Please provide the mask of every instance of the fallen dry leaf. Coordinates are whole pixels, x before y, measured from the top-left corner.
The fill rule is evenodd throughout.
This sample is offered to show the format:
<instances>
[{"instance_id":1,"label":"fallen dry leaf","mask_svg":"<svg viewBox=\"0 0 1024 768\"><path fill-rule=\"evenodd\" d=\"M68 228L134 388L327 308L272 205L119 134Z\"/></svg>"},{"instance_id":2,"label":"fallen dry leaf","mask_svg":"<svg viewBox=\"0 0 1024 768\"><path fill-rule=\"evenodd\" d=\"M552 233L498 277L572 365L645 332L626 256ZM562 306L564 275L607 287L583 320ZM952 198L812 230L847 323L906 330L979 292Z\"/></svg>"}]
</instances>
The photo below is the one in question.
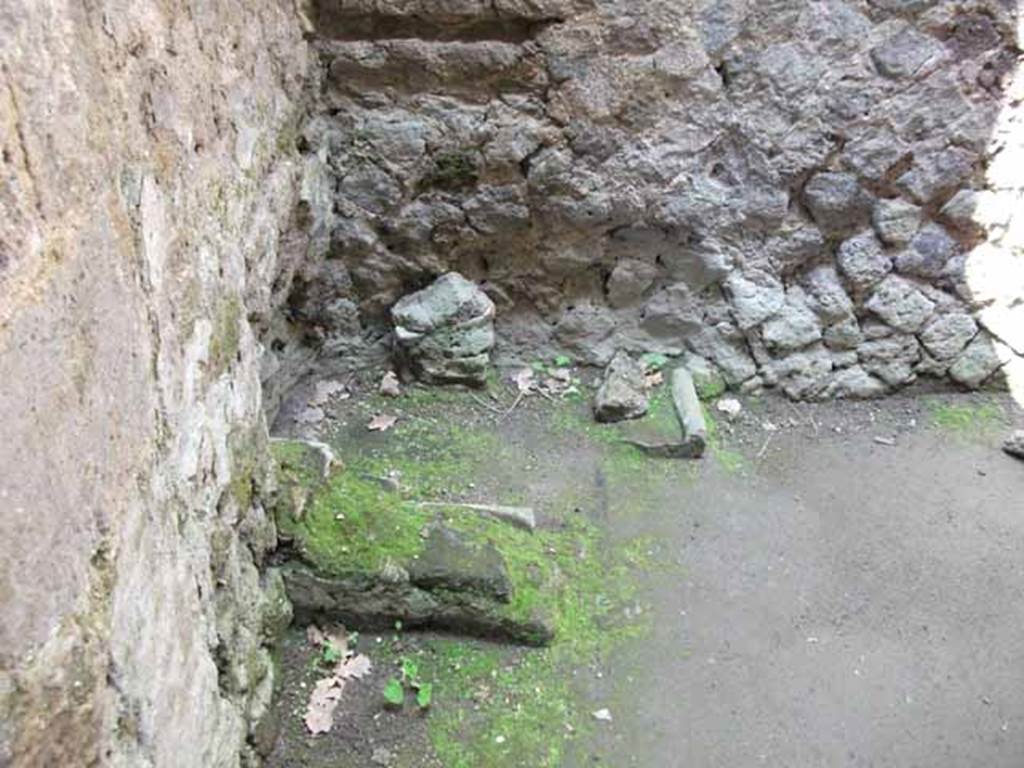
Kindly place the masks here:
<instances>
[{"instance_id":1,"label":"fallen dry leaf","mask_svg":"<svg viewBox=\"0 0 1024 768\"><path fill-rule=\"evenodd\" d=\"M397 421L397 416L382 414L378 414L371 419L367 426L368 430L373 431L378 431L382 432L391 429Z\"/></svg>"},{"instance_id":2,"label":"fallen dry leaf","mask_svg":"<svg viewBox=\"0 0 1024 768\"><path fill-rule=\"evenodd\" d=\"M307 728L311 734L315 735L328 732L333 724L333 714L340 700L344 686L344 681L334 676L318 680L311 695L304 721Z\"/></svg>"},{"instance_id":3,"label":"fallen dry leaf","mask_svg":"<svg viewBox=\"0 0 1024 768\"><path fill-rule=\"evenodd\" d=\"M532 390L535 384L535 376L534 371L530 368L523 368L513 376L512 380L520 393L525 394Z\"/></svg>"},{"instance_id":4,"label":"fallen dry leaf","mask_svg":"<svg viewBox=\"0 0 1024 768\"><path fill-rule=\"evenodd\" d=\"M361 679L372 671L372 663L367 656L360 654L356 655L348 650L348 633L342 625L334 625L323 630L315 625L310 625L307 629L307 638L310 643L325 649L330 648L338 655L338 661L334 666L331 674L317 681L310 696L304 720L307 729L311 734L316 735L328 732L332 728L334 712L341 699L346 681L352 679Z\"/></svg>"},{"instance_id":5,"label":"fallen dry leaf","mask_svg":"<svg viewBox=\"0 0 1024 768\"><path fill-rule=\"evenodd\" d=\"M335 673L338 678L343 680L354 679L361 679L372 671L372 665L370 659L361 653L344 659L336 666Z\"/></svg>"},{"instance_id":6,"label":"fallen dry leaf","mask_svg":"<svg viewBox=\"0 0 1024 768\"><path fill-rule=\"evenodd\" d=\"M645 387L648 389L652 389L661 386L664 382L664 374L660 371L654 371L656 372L646 374L645 379Z\"/></svg>"}]
</instances>

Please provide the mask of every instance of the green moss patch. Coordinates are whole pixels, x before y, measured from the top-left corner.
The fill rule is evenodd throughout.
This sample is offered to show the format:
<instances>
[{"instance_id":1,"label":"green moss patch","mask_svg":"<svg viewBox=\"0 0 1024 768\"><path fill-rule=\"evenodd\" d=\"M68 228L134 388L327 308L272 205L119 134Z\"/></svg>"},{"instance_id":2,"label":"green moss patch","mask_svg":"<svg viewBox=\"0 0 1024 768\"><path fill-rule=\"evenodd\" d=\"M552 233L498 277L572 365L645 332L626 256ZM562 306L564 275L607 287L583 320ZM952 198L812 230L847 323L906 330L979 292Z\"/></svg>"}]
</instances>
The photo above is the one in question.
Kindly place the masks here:
<instances>
[{"instance_id":1,"label":"green moss patch","mask_svg":"<svg viewBox=\"0 0 1024 768\"><path fill-rule=\"evenodd\" d=\"M708 453L726 473L733 474L744 472L750 468L750 464L747 458L741 453L726 447L721 435L718 424L706 404L703 410L708 433Z\"/></svg>"},{"instance_id":2,"label":"green moss patch","mask_svg":"<svg viewBox=\"0 0 1024 768\"><path fill-rule=\"evenodd\" d=\"M554 641L548 648L524 650L479 641L436 637L412 645L398 638L392 647L377 648L376 663L398 667L400 656L414 656L423 680L433 684L433 702L426 722L428 737L440 763L448 768L536 766L542 768L560 766L571 741L587 734L593 726L590 710L576 686L577 674L601 665L622 641L641 636L648 628L642 616L633 611L638 573L653 566L648 542L638 541L626 546L609 547L592 527L583 523L565 537L554 535L545 539L557 547L548 566L559 570L562 582L556 594L536 597L550 600L557 627Z\"/></svg>"},{"instance_id":3,"label":"green moss patch","mask_svg":"<svg viewBox=\"0 0 1024 768\"><path fill-rule=\"evenodd\" d=\"M594 724L579 677L605 662L618 645L647 631L647 609L636 602L645 573L666 568L655 546L647 539L611 540L602 521L611 516L635 516L638 521L665 508L665 479L695 472L692 463L650 459L626 443L621 429L594 424L585 401L524 404L517 418L535 424L523 433L487 415L465 395L448 390L411 390L397 402L373 398L355 405L331 439L346 468L321 482L297 448L278 446L283 486L295 481L311 489L303 510L280 506L277 514L281 535L292 540L306 567L330 582L362 574L402 571L417 579L416 566L440 527L467 543L487 568L489 550L499 553L510 588L506 595L491 583L452 596L435 587L424 591L428 600L452 600L476 609L483 599L491 617L528 627L540 617L550 634L546 648L516 647L472 639L401 634L417 624L401 620L401 632L376 643L364 632L360 642L385 680L397 676L404 657L414 656L421 680L432 685L432 702L425 712L408 700L400 714L422 725L439 764L453 768L473 766L560 766L571 741L587 733ZM541 503L543 527L532 533L454 506L426 509L416 505L419 500L434 502L480 494L491 503ZM537 463L565 455L569 471L538 498ZM655 394L649 423L678 428L667 391ZM400 415L395 427L384 434L367 434L367 418L381 412ZM571 460L563 451L580 451ZM311 584L312 595L324 585ZM379 623L378 630L396 625Z\"/></svg>"},{"instance_id":4,"label":"green moss patch","mask_svg":"<svg viewBox=\"0 0 1024 768\"><path fill-rule=\"evenodd\" d=\"M984 436L992 433L1004 425L1005 416L1002 410L997 404L989 402L975 402L964 404L953 404L946 402L932 402L929 407L933 426L942 430L964 436Z\"/></svg>"},{"instance_id":5,"label":"green moss patch","mask_svg":"<svg viewBox=\"0 0 1024 768\"><path fill-rule=\"evenodd\" d=\"M478 161L472 153L463 151L442 152L435 157L433 166L428 174L423 178L421 186L425 189L433 188L447 190L456 190L468 188L475 186L479 180L480 172Z\"/></svg>"}]
</instances>

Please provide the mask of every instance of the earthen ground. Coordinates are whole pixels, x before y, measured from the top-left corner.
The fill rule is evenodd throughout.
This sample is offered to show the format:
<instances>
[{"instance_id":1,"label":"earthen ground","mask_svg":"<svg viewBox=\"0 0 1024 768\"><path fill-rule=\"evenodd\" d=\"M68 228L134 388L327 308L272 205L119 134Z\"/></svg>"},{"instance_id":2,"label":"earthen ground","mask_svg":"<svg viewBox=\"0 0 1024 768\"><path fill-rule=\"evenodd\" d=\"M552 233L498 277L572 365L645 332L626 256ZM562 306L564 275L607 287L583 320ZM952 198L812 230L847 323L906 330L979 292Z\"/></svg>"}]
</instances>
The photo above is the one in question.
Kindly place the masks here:
<instances>
[{"instance_id":1,"label":"earthen ground","mask_svg":"<svg viewBox=\"0 0 1024 768\"><path fill-rule=\"evenodd\" d=\"M933 395L857 403L793 404L776 398L742 398L743 412L733 423L718 415L715 445L705 461L665 466L653 472L607 474L600 459L604 438L591 430L574 432L559 412L585 405L555 405L534 396L502 420L467 394L441 405L395 402L391 409L419 418L490 424L505 447L493 470L468 479L478 499L532 504L549 521L568 488L587 500L586 510L614 542L649 536L676 566L639 575L639 601L648 613L649 632L620 646L599 666L576 670L573 706L586 713L607 707L612 717L567 740L561 765L690 766L705 768L848 766L1020 768L1024 758L1024 465L999 451L1000 440L1023 418L1015 403L1001 395ZM331 735L306 738L296 726L306 688L317 675L297 628L285 654L285 687L278 706L286 727L271 766L367 766L374 748L386 747L398 766L442 766L428 739L429 713L383 711L375 680L353 686ZM389 436L367 435L357 397L334 408L334 421L310 431L379 447ZM373 657L375 645L399 642L399 651L431 645L431 635L363 637L359 646ZM527 766L512 754L502 764Z\"/></svg>"}]
</instances>

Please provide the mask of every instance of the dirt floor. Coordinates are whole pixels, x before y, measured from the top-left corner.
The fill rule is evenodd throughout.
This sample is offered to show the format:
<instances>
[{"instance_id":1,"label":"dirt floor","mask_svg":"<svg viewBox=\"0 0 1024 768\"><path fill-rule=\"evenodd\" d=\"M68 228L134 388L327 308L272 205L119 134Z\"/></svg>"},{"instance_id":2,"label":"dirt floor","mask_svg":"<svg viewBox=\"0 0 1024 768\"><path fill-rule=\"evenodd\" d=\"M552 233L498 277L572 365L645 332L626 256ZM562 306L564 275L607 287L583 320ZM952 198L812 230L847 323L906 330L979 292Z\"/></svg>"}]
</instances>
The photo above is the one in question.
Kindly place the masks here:
<instances>
[{"instance_id":1,"label":"dirt floor","mask_svg":"<svg viewBox=\"0 0 1024 768\"><path fill-rule=\"evenodd\" d=\"M590 424L585 401L527 398L509 413L513 394L496 384L491 395L413 390L395 401L364 395L356 394L324 404L325 418L295 423L309 393L286 409L277 430L331 441L352 470L389 476L410 496L524 504L536 507L544 529L556 530L578 515L594 526L600 551L592 571L581 571L580 604L590 611L547 651L512 649L474 641L400 631L360 634L353 645L376 663L373 677L349 685L330 734L310 738L300 719L310 688L323 671L297 626L283 653L284 688L277 704L283 731L270 766L697 766L705 768L852 766L1021 768L1024 758L1024 464L1000 452L1000 441L1023 417L1011 400L999 395L929 395L866 403L794 404L774 398L740 398L744 410L731 422L708 404L715 424L711 450L702 462L647 459L620 443L622 430ZM402 659L412 659L435 686L431 708L386 709L379 693ZM394 429L370 434L365 425L377 412L399 416ZM672 423L663 398L650 420L661 427Z\"/></svg>"}]
</instances>

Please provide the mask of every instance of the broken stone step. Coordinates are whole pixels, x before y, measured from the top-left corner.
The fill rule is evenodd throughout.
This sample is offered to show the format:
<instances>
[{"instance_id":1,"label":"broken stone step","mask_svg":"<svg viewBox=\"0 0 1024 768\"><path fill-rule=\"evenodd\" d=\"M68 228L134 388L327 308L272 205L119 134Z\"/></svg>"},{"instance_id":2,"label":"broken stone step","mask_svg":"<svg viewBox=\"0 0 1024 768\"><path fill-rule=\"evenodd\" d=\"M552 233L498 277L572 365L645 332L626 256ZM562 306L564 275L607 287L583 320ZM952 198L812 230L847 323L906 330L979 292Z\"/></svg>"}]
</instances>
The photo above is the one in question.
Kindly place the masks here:
<instances>
[{"instance_id":1,"label":"broken stone step","mask_svg":"<svg viewBox=\"0 0 1024 768\"><path fill-rule=\"evenodd\" d=\"M281 570L285 585L297 621L302 623L340 622L349 628L367 630L388 630L400 621L405 629L433 629L538 647L547 645L554 639L554 629L544 616L519 617L512 614L506 605L476 591L421 587L411 582L408 573L398 566L378 573L358 572L342 576L321 575L305 565L292 564Z\"/></svg>"},{"instance_id":2,"label":"broken stone step","mask_svg":"<svg viewBox=\"0 0 1024 768\"><path fill-rule=\"evenodd\" d=\"M297 617L304 621L339 621L354 629L387 629L399 622L406 628L429 628L532 645L547 645L555 634L542 605L525 606L515 603L516 583L529 591L544 590L546 584L520 568L513 574L503 554L485 532L457 530L441 522L433 522L420 531L421 547L415 554L382 557L374 562L354 559L349 563L321 564L299 537L299 550L305 554L303 563L294 563L282 569L285 586Z\"/></svg>"}]
</instances>

